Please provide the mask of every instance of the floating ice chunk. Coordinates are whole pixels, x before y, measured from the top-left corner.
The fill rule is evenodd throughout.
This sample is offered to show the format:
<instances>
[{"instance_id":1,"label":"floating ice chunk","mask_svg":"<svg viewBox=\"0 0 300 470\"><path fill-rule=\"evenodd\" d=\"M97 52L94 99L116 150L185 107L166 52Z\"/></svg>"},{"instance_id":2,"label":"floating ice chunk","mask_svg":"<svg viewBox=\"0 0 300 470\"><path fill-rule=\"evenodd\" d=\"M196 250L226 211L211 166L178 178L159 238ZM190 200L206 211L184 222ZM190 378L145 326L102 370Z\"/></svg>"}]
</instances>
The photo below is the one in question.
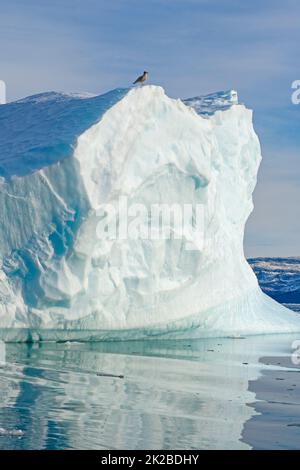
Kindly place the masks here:
<instances>
[{"instance_id":1,"label":"floating ice chunk","mask_svg":"<svg viewBox=\"0 0 300 470\"><path fill-rule=\"evenodd\" d=\"M4 428L0 427L0 437L2 436L19 437L23 437L25 433L21 429L9 430L8 430Z\"/></svg>"}]
</instances>

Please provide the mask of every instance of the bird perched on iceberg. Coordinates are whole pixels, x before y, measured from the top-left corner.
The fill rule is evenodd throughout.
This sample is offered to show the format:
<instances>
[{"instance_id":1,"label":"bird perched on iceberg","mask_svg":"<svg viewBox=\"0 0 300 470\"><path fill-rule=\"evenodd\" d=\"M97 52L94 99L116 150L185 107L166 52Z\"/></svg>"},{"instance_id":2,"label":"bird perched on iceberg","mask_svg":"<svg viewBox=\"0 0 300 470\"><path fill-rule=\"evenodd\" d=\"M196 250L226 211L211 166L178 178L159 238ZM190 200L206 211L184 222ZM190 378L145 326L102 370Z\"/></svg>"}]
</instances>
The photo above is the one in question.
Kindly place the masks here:
<instances>
[{"instance_id":1,"label":"bird perched on iceberg","mask_svg":"<svg viewBox=\"0 0 300 470\"><path fill-rule=\"evenodd\" d=\"M142 75L137 78L133 83L133 84L137 84L138 83L142 84L147 80L148 76L148 72L146 71L144 71Z\"/></svg>"}]
</instances>

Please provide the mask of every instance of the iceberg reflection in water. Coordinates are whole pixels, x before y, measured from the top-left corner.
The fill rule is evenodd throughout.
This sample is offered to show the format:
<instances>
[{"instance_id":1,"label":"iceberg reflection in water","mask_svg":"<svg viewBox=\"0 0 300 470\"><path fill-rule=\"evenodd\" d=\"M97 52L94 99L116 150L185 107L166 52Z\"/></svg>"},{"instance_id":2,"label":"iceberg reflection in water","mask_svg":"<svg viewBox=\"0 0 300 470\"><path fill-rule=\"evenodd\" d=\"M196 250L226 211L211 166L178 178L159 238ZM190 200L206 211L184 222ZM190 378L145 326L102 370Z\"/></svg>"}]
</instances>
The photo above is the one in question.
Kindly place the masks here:
<instances>
[{"instance_id":1,"label":"iceberg reflection in water","mask_svg":"<svg viewBox=\"0 0 300 470\"><path fill-rule=\"evenodd\" d=\"M261 383L267 368L269 376L281 366L261 363L260 357L284 355L288 358L295 335L274 335L243 338L227 338L187 341L158 341L117 343L80 343L6 344L6 363L0 366L0 427L8 432L0 434L0 449L220 449L249 449L260 420L256 408L255 383ZM296 427L289 427L291 433L299 432ZM21 430L24 434L14 434L14 430ZM260 385L260 400L264 386ZM261 402L259 411L263 414Z\"/></svg>"}]
</instances>

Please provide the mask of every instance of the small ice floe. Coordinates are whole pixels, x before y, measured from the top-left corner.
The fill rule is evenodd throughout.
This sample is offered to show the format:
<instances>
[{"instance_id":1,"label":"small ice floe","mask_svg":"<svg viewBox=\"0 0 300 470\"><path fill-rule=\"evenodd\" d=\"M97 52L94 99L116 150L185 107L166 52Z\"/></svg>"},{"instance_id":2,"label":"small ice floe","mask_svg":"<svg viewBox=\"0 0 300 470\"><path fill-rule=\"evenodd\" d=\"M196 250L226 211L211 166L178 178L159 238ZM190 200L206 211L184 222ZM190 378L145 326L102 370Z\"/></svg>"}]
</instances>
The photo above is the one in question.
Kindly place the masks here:
<instances>
[{"instance_id":1,"label":"small ice floe","mask_svg":"<svg viewBox=\"0 0 300 470\"><path fill-rule=\"evenodd\" d=\"M0 437L2 436L19 437L23 437L25 433L20 429L8 430L2 427L0 427Z\"/></svg>"},{"instance_id":2,"label":"small ice floe","mask_svg":"<svg viewBox=\"0 0 300 470\"><path fill-rule=\"evenodd\" d=\"M2 341L0 341L0 365L4 365L6 360L6 346L4 342Z\"/></svg>"},{"instance_id":3,"label":"small ice floe","mask_svg":"<svg viewBox=\"0 0 300 470\"><path fill-rule=\"evenodd\" d=\"M108 373L100 372L96 374L97 376L106 377L118 378L123 379L124 377L124 375L118 375L110 373Z\"/></svg>"}]
</instances>

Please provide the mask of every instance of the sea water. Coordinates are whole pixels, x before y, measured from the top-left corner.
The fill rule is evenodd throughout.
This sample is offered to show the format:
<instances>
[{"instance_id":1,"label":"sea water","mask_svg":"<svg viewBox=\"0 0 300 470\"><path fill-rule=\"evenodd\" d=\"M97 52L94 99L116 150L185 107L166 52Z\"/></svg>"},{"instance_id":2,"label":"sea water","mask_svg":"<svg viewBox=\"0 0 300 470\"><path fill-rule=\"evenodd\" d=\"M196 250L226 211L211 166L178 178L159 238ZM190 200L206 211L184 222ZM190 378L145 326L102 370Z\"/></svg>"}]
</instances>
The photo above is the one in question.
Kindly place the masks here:
<instances>
[{"instance_id":1,"label":"sea water","mask_svg":"<svg viewBox=\"0 0 300 470\"><path fill-rule=\"evenodd\" d=\"M300 384L297 345L298 335L271 335L186 341L143 341L100 343L61 343L5 344L5 360L0 363L0 449L241 449L264 448L300 448Z\"/></svg>"}]
</instances>

